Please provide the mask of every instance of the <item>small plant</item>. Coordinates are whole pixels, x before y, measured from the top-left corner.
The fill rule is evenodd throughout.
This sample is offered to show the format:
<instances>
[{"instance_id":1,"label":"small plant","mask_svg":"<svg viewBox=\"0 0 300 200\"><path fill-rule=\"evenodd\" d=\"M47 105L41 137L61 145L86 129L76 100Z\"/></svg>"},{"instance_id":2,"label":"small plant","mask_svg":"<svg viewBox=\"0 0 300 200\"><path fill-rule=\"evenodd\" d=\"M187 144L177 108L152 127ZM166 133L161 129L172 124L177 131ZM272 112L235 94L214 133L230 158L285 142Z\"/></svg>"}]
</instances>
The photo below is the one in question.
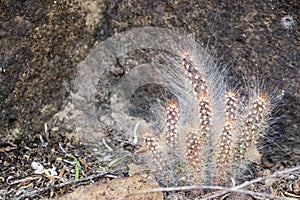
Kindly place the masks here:
<instances>
[{"instance_id":1,"label":"small plant","mask_svg":"<svg viewBox=\"0 0 300 200\"><path fill-rule=\"evenodd\" d=\"M118 34L104 41L96 47L82 64L74 82L75 88L72 98L76 114L73 121L78 132L84 140L99 143L106 141L116 144L116 149L128 142L134 146L141 142L146 150L145 159L156 178L163 186L183 186L208 184L229 186L231 179L239 179L247 166L247 162L253 160L253 154L257 153L256 145L267 129L271 110L271 103L268 95L257 85L248 92L239 92L238 88L230 87L225 77L226 70L220 71L201 46L189 35L167 29L152 27L144 27L135 29ZM106 132L113 129L112 133Z\"/></svg>"},{"instance_id":2,"label":"small plant","mask_svg":"<svg viewBox=\"0 0 300 200\"><path fill-rule=\"evenodd\" d=\"M197 184L203 184L226 185L229 181L231 177L236 178L242 171L247 161L248 154L256 150L256 144L261 134L263 134L266 128L271 110L270 102L266 95L258 89L250 94L248 100L241 98L237 91L226 87L225 81L220 73L209 69L196 59L192 52L185 51L177 58L170 59L172 67L175 71L167 73L176 73L182 76L190 85L190 90L185 91L187 95L183 95L179 98L175 97L164 104L165 112L163 129L159 131L149 128L143 132L143 136L144 144L147 149L147 158L159 181L166 186L173 186ZM185 103L186 99L181 97L192 98L187 100L194 103ZM173 88L180 88L176 86Z\"/></svg>"}]
</instances>

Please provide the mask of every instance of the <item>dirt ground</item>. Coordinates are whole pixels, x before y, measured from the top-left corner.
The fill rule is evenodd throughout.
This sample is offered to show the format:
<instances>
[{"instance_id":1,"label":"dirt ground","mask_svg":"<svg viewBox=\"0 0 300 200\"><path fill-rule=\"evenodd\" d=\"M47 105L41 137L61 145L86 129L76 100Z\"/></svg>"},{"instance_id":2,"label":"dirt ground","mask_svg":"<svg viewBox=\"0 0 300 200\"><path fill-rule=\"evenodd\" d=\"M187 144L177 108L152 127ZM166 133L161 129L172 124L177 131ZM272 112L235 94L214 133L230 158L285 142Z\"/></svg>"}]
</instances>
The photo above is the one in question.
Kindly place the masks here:
<instances>
[{"instance_id":1,"label":"dirt ground","mask_svg":"<svg viewBox=\"0 0 300 200\"><path fill-rule=\"evenodd\" d=\"M253 191L282 196L300 198L299 186L300 170L290 171L279 177L270 176L273 173L300 165L300 65L300 5L297 0L283 1L234 1L230 3L217 1L171 1L103 0L43 1L31 0L25 1L1 0L0 7L0 111L0 199L35 199L60 197L72 191L78 186L93 183L102 184L114 191L114 184L121 184L123 179L118 183L109 183L111 179L128 177L133 170L133 159L117 160L127 153L132 154L136 149L130 144L124 143L121 137L117 137L114 129L109 129L103 134L107 136L108 146L119 147L120 151L112 157L103 152L97 152L98 146L81 140L71 127L65 125L66 115L63 119L55 115L64 110L69 105L72 88L79 65L96 45L117 33L140 27L158 27L187 32L193 34L197 42L207 48L220 66L230 66L229 80L239 86L244 84L243 77L265 80L267 91L279 97L276 101L277 106L273 115L276 122L272 127L273 131L267 136L262 149L262 163L251 170L251 179L258 177L269 176L263 181L254 183L246 188ZM145 189L157 188L157 184L138 175L137 179L145 184L132 190L128 189L129 193ZM55 176L63 177L67 182L62 182L52 174L48 174L53 171L59 172ZM100 198L103 194L98 193L89 198ZM179 193L177 199L184 199L184 193ZM129 177L128 182L136 183L136 179ZM148 197L158 199L162 198L158 192L156 197ZM66 199L76 199L76 196L67 196ZM88 190L92 191L96 190L92 184ZM101 91L110 91L109 85ZM104 194L109 200L114 198Z\"/></svg>"}]
</instances>

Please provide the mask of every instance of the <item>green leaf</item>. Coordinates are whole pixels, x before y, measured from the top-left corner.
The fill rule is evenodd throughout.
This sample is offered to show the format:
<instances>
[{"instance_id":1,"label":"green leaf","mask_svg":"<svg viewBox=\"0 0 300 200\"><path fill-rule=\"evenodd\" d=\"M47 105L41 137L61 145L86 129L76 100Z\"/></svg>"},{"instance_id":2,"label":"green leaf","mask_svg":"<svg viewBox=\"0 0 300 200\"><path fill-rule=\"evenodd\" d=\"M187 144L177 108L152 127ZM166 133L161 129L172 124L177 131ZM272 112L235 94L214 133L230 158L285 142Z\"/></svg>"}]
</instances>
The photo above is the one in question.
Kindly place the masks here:
<instances>
[{"instance_id":1,"label":"green leaf","mask_svg":"<svg viewBox=\"0 0 300 200\"><path fill-rule=\"evenodd\" d=\"M78 180L79 178L79 173L81 169L81 165L77 158L71 154L66 154L66 156L73 159L76 164L75 167L75 180Z\"/></svg>"},{"instance_id":2,"label":"green leaf","mask_svg":"<svg viewBox=\"0 0 300 200\"><path fill-rule=\"evenodd\" d=\"M129 155L125 155L121 157L114 160L109 163L108 168L115 167L116 166L128 156Z\"/></svg>"}]
</instances>

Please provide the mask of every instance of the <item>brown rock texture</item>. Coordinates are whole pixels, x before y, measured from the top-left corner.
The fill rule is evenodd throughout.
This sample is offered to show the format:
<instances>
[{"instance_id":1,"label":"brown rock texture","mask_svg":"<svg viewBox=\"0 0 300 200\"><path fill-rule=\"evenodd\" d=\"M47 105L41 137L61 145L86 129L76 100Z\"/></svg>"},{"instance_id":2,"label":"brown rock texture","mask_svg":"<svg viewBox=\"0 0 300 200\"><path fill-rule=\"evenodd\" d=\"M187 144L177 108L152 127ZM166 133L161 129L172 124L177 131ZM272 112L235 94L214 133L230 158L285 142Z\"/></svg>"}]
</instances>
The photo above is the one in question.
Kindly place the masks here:
<instances>
[{"instance_id":1,"label":"brown rock texture","mask_svg":"<svg viewBox=\"0 0 300 200\"><path fill-rule=\"evenodd\" d=\"M162 200L163 196L161 192L156 192L143 194L139 194L133 195L135 193L142 191L149 191L152 189L158 188L160 186L156 182L148 180L144 177L140 176L135 176L131 177L123 178L119 179L115 179L107 183L99 184L92 184L88 186L82 187L77 188L74 192L57 199L62 200L90 199L105 200L117 200L121 199L134 200L142 199L145 200L149 200L153 199L158 200Z\"/></svg>"}]
</instances>

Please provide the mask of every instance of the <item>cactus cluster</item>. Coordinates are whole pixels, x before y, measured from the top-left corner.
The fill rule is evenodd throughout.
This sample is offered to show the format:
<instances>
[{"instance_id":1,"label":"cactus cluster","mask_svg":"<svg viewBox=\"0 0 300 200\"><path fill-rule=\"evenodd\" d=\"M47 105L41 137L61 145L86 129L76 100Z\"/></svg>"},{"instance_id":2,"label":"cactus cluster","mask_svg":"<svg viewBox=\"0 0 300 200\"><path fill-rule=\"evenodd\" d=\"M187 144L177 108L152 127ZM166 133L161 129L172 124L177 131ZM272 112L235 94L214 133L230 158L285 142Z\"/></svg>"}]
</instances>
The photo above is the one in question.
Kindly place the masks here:
<instances>
[{"instance_id":1,"label":"cactus cluster","mask_svg":"<svg viewBox=\"0 0 300 200\"><path fill-rule=\"evenodd\" d=\"M185 100L176 98L166 101L164 108L164 117L163 127L160 131L149 128L142 134L143 143L146 148L146 157L157 179L165 186L173 186L202 184L227 185L231 178L237 178L243 171L248 159L246 156L256 149L257 142L265 131L268 124L268 120L271 110L270 101L264 93L257 88L250 92L247 98L240 95L236 90L227 86L221 77L217 80L222 80L223 88L219 94L214 90L218 90L212 84L215 80L216 73L207 73L207 66L203 66L191 52L183 51L176 59L172 59L172 67L178 71L190 85L190 95L185 98L192 98L193 104L187 104L191 107L188 121L182 113L187 105L180 103ZM222 76L219 72L218 76Z\"/></svg>"}]
</instances>

